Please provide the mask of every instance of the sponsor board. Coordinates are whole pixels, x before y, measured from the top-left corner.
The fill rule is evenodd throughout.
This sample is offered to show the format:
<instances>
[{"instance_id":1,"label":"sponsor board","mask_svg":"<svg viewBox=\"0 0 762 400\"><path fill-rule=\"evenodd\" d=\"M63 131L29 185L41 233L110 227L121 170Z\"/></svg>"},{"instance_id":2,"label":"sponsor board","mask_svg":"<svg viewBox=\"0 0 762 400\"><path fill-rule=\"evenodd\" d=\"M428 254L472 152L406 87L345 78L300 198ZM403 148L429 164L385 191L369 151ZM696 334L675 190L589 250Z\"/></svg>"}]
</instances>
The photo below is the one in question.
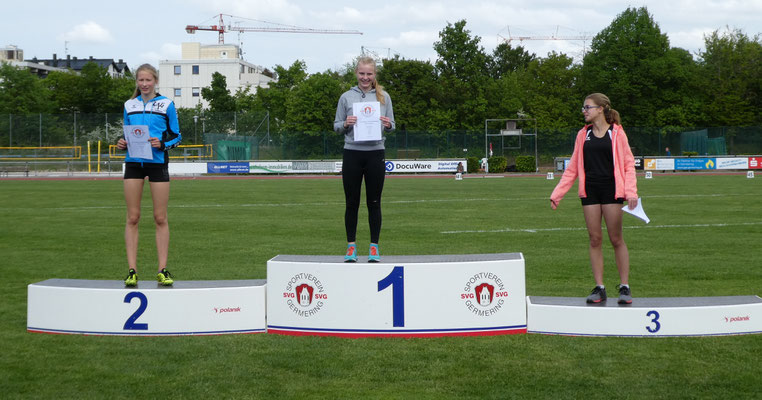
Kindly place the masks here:
<instances>
[{"instance_id":1,"label":"sponsor board","mask_svg":"<svg viewBox=\"0 0 762 400\"><path fill-rule=\"evenodd\" d=\"M748 160L749 165L749 169L762 169L762 157L749 157Z\"/></svg>"},{"instance_id":2,"label":"sponsor board","mask_svg":"<svg viewBox=\"0 0 762 400\"><path fill-rule=\"evenodd\" d=\"M742 169L744 170L749 168L749 159L746 157L736 157L732 158L716 158L716 169Z\"/></svg>"},{"instance_id":3,"label":"sponsor board","mask_svg":"<svg viewBox=\"0 0 762 400\"><path fill-rule=\"evenodd\" d=\"M645 158L644 169L647 170L675 170L675 159L662 159L664 158L651 159Z\"/></svg>"},{"instance_id":4,"label":"sponsor board","mask_svg":"<svg viewBox=\"0 0 762 400\"><path fill-rule=\"evenodd\" d=\"M519 252L495 255L427 256L385 256L380 263L345 264L341 257L325 256L278 256L268 261L268 272L267 315L268 332L293 335L320 335L354 337L377 336L399 336L410 337L488 335L522 333L526 332L526 302L523 257Z\"/></svg>"},{"instance_id":5,"label":"sponsor board","mask_svg":"<svg viewBox=\"0 0 762 400\"><path fill-rule=\"evenodd\" d=\"M675 170L705 170L716 169L716 162L715 158L675 158Z\"/></svg>"},{"instance_id":6,"label":"sponsor board","mask_svg":"<svg viewBox=\"0 0 762 400\"><path fill-rule=\"evenodd\" d=\"M292 168L293 162L281 162L277 161L265 162L260 161L258 162L252 162L248 163L250 173L289 173L294 172Z\"/></svg>"},{"instance_id":7,"label":"sponsor board","mask_svg":"<svg viewBox=\"0 0 762 400\"><path fill-rule=\"evenodd\" d=\"M466 159L458 159L456 160L387 160L385 163L385 170L389 173L408 173L431 172L449 172L453 173L457 172L458 164L466 165Z\"/></svg>"},{"instance_id":8,"label":"sponsor board","mask_svg":"<svg viewBox=\"0 0 762 400\"><path fill-rule=\"evenodd\" d=\"M638 170L643 170L644 168L644 162L643 164L644 158L642 157L634 157L634 161L635 169Z\"/></svg>"},{"instance_id":9,"label":"sponsor board","mask_svg":"<svg viewBox=\"0 0 762 400\"><path fill-rule=\"evenodd\" d=\"M249 173L249 162L211 162L207 164L207 173Z\"/></svg>"}]
</instances>

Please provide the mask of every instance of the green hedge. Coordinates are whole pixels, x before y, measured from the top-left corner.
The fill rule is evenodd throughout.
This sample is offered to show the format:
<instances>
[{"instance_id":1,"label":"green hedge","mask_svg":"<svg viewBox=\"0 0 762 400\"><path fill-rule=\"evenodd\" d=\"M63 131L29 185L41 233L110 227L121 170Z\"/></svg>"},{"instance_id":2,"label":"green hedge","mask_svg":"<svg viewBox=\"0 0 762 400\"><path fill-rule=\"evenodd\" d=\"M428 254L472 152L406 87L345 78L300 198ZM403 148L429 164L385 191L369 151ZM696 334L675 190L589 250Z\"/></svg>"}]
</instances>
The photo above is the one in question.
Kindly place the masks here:
<instances>
[{"instance_id":1,"label":"green hedge","mask_svg":"<svg viewBox=\"0 0 762 400\"><path fill-rule=\"evenodd\" d=\"M516 162L516 168L517 172L536 172L536 167L535 156L525 155L523 156L517 156L515 160Z\"/></svg>"},{"instance_id":2,"label":"green hedge","mask_svg":"<svg viewBox=\"0 0 762 400\"><path fill-rule=\"evenodd\" d=\"M503 156L494 156L489 158L488 159L488 165L490 173L501 173L506 171L507 165L507 158Z\"/></svg>"},{"instance_id":3,"label":"green hedge","mask_svg":"<svg viewBox=\"0 0 762 400\"><path fill-rule=\"evenodd\" d=\"M467 157L467 172L470 173L474 173L478 172L479 168L479 159L476 157Z\"/></svg>"}]
</instances>

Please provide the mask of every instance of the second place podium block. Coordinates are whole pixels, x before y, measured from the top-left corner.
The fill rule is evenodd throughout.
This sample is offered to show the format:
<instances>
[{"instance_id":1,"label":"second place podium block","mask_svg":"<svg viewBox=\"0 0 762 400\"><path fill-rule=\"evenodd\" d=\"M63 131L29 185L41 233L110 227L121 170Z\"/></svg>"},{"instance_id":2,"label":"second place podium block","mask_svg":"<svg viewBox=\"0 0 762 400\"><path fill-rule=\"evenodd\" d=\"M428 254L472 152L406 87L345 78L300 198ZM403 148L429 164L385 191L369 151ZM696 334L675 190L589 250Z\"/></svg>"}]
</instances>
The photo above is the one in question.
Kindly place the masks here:
<instances>
[{"instance_id":1,"label":"second place podium block","mask_svg":"<svg viewBox=\"0 0 762 400\"><path fill-rule=\"evenodd\" d=\"M320 335L354 337L384 336L419 337L511 334L526 332L525 262L522 253L416 256L385 256L380 263L344 263L342 257L327 256L280 255L267 262L267 329L269 333L296 335Z\"/></svg>"}]
</instances>

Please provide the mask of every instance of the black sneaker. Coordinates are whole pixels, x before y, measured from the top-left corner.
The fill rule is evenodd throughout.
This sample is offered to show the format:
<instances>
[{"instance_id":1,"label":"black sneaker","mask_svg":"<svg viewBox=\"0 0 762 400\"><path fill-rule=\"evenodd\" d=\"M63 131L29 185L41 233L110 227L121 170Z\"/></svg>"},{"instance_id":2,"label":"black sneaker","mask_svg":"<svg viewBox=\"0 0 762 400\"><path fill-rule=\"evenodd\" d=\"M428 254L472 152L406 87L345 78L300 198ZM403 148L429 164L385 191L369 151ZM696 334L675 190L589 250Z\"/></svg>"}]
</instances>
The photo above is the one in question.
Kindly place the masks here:
<instances>
[{"instance_id":1,"label":"black sneaker","mask_svg":"<svg viewBox=\"0 0 762 400\"><path fill-rule=\"evenodd\" d=\"M630 304L632 303L632 299L631 292L629 286L618 285L619 295L618 303L621 304Z\"/></svg>"},{"instance_id":2,"label":"black sneaker","mask_svg":"<svg viewBox=\"0 0 762 400\"><path fill-rule=\"evenodd\" d=\"M606 289L597 285L591 292L591 293L587 298L587 303L597 304L607 300Z\"/></svg>"}]
</instances>

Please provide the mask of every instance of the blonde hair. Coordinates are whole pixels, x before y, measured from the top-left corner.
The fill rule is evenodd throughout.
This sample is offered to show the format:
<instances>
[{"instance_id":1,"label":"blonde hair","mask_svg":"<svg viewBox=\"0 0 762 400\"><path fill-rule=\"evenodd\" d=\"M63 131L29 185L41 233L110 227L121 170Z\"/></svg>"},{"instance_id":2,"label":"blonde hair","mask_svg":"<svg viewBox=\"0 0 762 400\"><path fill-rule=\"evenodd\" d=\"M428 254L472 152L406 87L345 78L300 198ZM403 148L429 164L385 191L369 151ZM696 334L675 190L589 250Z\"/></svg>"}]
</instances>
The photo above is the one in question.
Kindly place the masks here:
<instances>
[{"instance_id":1,"label":"blonde hair","mask_svg":"<svg viewBox=\"0 0 762 400\"><path fill-rule=\"evenodd\" d=\"M372 84L372 88L376 89L376 98L381 104L385 104L385 98L384 93L383 86L379 85L375 77L374 77ZM373 66L374 76L376 71L376 61L372 57L366 56L362 56L358 58L355 68L356 71L360 64L367 65L371 65Z\"/></svg>"},{"instance_id":2,"label":"blonde hair","mask_svg":"<svg viewBox=\"0 0 762 400\"><path fill-rule=\"evenodd\" d=\"M148 72L152 75L158 85L159 80L158 76L158 72L155 67L147 63L139 66L135 72L135 77L136 81L138 76L140 72L144 71ZM130 99L134 99L140 95L140 91L138 87L136 82L136 87L134 93Z\"/></svg>"},{"instance_id":3,"label":"blonde hair","mask_svg":"<svg viewBox=\"0 0 762 400\"><path fill-rule=\"evenodd\" d=\"M603 107L604 115L607 123L611 124L615 123L621 126L621 121L620 114L615 110L611 107L611 103L609 98L605 95L601 93L595 93L588 95L585 100L591 99L597 106Z\"/></svg>"}]
</instances>

